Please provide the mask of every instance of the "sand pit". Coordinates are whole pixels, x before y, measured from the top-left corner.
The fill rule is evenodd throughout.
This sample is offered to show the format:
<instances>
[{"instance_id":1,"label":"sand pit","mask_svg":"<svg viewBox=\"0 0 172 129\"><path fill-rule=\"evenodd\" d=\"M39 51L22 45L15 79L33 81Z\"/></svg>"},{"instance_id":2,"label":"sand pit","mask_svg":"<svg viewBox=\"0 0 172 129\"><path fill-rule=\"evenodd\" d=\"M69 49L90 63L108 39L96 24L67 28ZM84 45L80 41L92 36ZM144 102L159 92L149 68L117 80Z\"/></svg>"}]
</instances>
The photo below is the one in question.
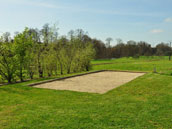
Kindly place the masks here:
<instances>
[{"instance_id":1,"label":"sand pit","mask_svg":"<svg viewBox=\"0 0 172 129\"><path fill-rule=\"evenodd\" d=\"M83 92L96 93L104 94L105 93L126 83L136 78L145 74L146 73L138 73L120 72L114 72L107 71L103 72L95 73L76 77L66 79L52 82L41 84L33 87L42 88L58 90L67 90Z\"/></svg>"}]
</instances>

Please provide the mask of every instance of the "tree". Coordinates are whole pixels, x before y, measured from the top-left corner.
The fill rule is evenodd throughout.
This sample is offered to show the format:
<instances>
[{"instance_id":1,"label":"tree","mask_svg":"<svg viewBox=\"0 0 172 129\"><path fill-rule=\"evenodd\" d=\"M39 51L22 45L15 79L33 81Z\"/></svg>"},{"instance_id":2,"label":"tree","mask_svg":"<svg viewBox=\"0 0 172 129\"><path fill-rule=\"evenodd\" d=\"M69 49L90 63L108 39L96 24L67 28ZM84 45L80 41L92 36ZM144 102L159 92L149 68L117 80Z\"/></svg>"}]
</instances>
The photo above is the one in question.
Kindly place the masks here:
<instances>
[{"instance_id":1,"label":"tree","mask_svg":"<svg viewBox=\"0 0 172 129\"><path fill-rule=\"evenodd\" d=\"M12 35L8 32L4 32L6 33L3 33L2 38L1 38L3 42L7 42L6 43L11 41L11 37L9 36Z\"/></svg>"},{"instance_id":2,"label":"tree","mask_svg":"<svg viewBox=\"0 0 172 129\"><path fill-rule=\"evenodd\" d=\"M68 41L65 47L65 56L66 64L67 74L69 74L71 72L71 68L73 61L74 58L76 53L76 48L75 43L77 42L76 39L75 40L71 40L69 43Z\"/></svg>"},{"instance_id":3,"label":"tree","mask_svg":"<svg viewBox=\"0 0 172 129\"><path fill-rule=\"evenodd\" d=\"M152 50L151 45L143 41L140 41L140 43L139 41L137 45L138 49L138 55L141 56L150 56L152 54Z\"/></svg>"},{"instance_id":4,"label":"tree","mask_svg":"<svg viewBox=\"0 0 172 129\"><path fill-rule=\"evenodd\" d=\"M91 66L91 61L95 56L95 49L93 48L93 44L92 44L88 42L87 45L86 44L84 48L83 48L81 56L83 57L81 57L82 59L83 65L85 70L88 71L90 70Z\"/></svg>"},{"instance_id":5,"label":"tree","mask_svg":"<svg viewBox=\"0 0 172 129\"><path fill-rule=\"evenodd\" d=\"M60 68L60 72L62 76L64 74L64 70L65 58L65 47L68 41L67 41L66 37L62 36L64 37L61 37L56 43L55 41L54 47L54 49L53 47L56 56L57 64L58 64Z\"/></svg>"},{"instance_id":6,"label":"tree","mask_svg":"<svg viewBox=\"0 0 172 129\"><path fill-rule=\"evenodd\" d=\"M118 58L127 56L126 53L126 45L123 43L119 43L121 44L117 44L117 45L113 47L113 52L112 53L114 54L112 54L114 58Z\"/></svg>"},{"instance_id":7,"label":"tree","mask_svg":"<svg viewBox=\"0 0 172 129\"><path fill-rule=\"evenodd\" d=\"M116 39L117 43L118 44L122 44L123 43L122 39L118 38Z\"/></svg>"},{"instance_id":8,"label":"tree","mask_svg":"<svg viewBox=\"0 0 172 129\"><path fill-rule=\"evenodd\" d=\"M84 35L88 35L88 33L83 31L82 29L79 29L75 30L75 37L82 41L84 40Z\"/></svg>"},{"instance_id":9,"label":"tree","mask_svg":"<svg viewBox=\"0 0 172 129\"><path fill-rule=\"evenodd\" d=\"M54 72L57 76L57 62L56 55L53 48L54 48L54 44L52 43L50 44L49 44L47 49L44 54L44 56L47 58L44 58L45 64L45 70L48 76L49 77L53 75Z\"/></svg>"},{"instance_id":10,"label":"tree","mask_svg":"<svg viewBox=\"0 0 172 129\"><path fill-rule=\"evenodd\" d=\"M41 31L42 36L43 38L43 42L47 45L49 43L50 39L49 40L50 36L50 28L48 23L46 23L43 27Z\"/></svg>"},{"instance_id":11,"label":"tree","mask_svg":"<svg viewBox=\"0 0 172 129\"><path fill-rule=\"evenodd\" d=\"M58 37L58 33L59 27L58 29L57 23L55 23L51 26L50 27L50 33L49 31L50 39L51 44L52 43L56 41L57 41Z\"/></svg>"},{"instance_id":12,"label":"tree","mask_svg":"<svg viewBox=\"0 0 172 129\"><path fill-rule=\"evenodd\" d=\"M17 35L16 35L14 39L15 51L17 57L18 65L19 63L18 67L19 73L18 75L21 81L23 81L23 71L27 63L29 57L25 54L27 54L27 50L31 47L33 43L32 36L30 36L28 32L29 32L27 27L26 29L25 27L25 30L21 33L20 33Z\"/></svg>"},{"instance_id":13,"label":"tree","mask_svg":"<svg viewBox=\"0 0 172 129\"><path fill-rule=\"evenodd\" d=\"M73 40L74 36L74 32L75 34L74 30L70 30L68 33L69 39L72 40Z\"/></svg>"},{"instance_id":14,"label":"tree","mask_svg":"<svg viewBox=\"0 0 172 129\"><path fill-rule=\"evenodd\" d=\"M17 63L16 58L17 60L14 49L14 45L11 43L0 43L0 75L4 78L2 79L6 79L8 82L9 83L13 82L11 81L14 80L16 72L17 68L16 70L18 64Z\"/></svg>"},{"instance_id":15,"label":"tree","mask_svg":"<svg viewBox=\"0 0 172 129\"><path fill-rule=\"evenodd\" d=\"M106 47L109 48L111 43L113 40L111 37L108 37L106 40Z\"/></svg>"},{"instance_id":16,"label":"tree","mask_svg":"<svg viewBox=\"0 0 172 129\"><path fill-rule=\"evenodd\" d=\"M95 59L102 59L106 58L106 47L104 43L100 40L95 39L91 39L93 40L91 41L95 50Z\"/></svg>"},{"instance_id":17,"label":"tree","mask_svg":"<svg viewBox=\"0 0 172 129\"><path fill-rule=\"evenodd\" d=\"M138 52L137 43L135 41L131 40L127 42L126 47L126 51L127 55L125 56L129 57L133 57L138 54Z\"/></svg>"},{"instance_id":18,"label":"tree","mask_svg":"<svg viewBox=\"0 0 172 129\"><path fill-rule=\"evenodd\" d=\"M42 42L41 41L41 33L36 27L35 29L31 28L28 30L28 34L33 37L32 38L34 44Z\"/></svg>"},{"instance_id":19,"label":"tree","mask_svg":"<svg viewBox=\"0 0 172 129\"><path fill-rule=\"evenodd\" d=\"M106 57L107 58L112 58L112 50L111 43L113 40L113 39L109 37L109 38L106 39L106 55L105 53Z\"/></svg>"},{"instance_id":20,"label":"tree","mask_svg":"<svg viewBox=\"0 0 172 129\"><path fill-rule=\"evenodd\" d=\"M161 43L157 45L156 48L156 55L161 56L165 56L166 55L167 56L169 51L171 51L171 49L168 44L162 43Z\"/></svg>"}]
</instances>

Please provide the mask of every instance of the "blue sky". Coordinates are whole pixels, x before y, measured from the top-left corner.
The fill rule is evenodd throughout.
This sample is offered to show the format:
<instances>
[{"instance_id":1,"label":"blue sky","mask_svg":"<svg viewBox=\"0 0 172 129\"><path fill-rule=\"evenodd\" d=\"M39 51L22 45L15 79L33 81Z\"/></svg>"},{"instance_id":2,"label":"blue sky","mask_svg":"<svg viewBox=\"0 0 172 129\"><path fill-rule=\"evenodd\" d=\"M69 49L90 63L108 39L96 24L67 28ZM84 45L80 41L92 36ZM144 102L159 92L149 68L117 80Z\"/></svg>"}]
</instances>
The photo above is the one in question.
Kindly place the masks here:
<instances>
[{"instance_id":1,"label":"blue sky","mask_svg":"<svg viewBox=\"0 0 172 129\"><path fill-rule=\"evenodd\" d=\"M60 36L61 35L67 34L68 31L72 29L77 29L79 28L89 32L89 37L100 39L104 41L107 37L111 37L114 39L113 44L115 44L117 38L121 38L125 42L129 40L142 41L146 41L154 45L163 41L168 43L172 38L172 0L0 0L0 33L8 31L12 33L16 31L22 31L26 27L40 28L46 23L51 23L58 22Z\"/></svg>"}]
</instances>

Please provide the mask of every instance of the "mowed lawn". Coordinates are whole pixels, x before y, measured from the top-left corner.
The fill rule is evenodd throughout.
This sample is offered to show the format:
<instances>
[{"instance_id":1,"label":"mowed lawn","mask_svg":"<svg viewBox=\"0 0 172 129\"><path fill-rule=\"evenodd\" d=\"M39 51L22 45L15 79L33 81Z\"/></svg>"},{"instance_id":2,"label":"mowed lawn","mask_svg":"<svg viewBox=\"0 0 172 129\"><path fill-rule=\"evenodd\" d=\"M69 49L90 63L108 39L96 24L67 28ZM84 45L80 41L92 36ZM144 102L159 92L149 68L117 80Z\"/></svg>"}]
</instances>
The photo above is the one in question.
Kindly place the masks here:
<instances>
[{"instance_id":1,"label":"mowed lawn","mask_svg":"<svg viewBox=\"0 0 172 129\"><path fill-rule=\"evenodd\" d=\"M0 129L57 129L61 128L68 129L105 129L122 128L139 129L144 128L155 129L153 128L162 129L160 128L168 129L172 128L172 78L171 74L172 62L166 58L160 59L151 59L141 58L139 59L123 58L122 59L112 60L101 60L91 62L94 64L103 64L101 65L94 65L92 70L107 69L136 71L150 71L147 74L134 80L103 95L100 94L84 93L68 91L60 91L44 89L38 89L26 86L29 82L22 83L5 86L0 87ZM155 64L156 65L158 74L152 73ZM105 64L110 63L112 64Z\"/></svg>"},{"instance_id":2,"label":"mowed lawn","mask_svg":"<svg viewBox=\"0 0 172 129\"><path fill-rule=\"evenodd\" d=\"M158 73L171 75L172 71L172 61L170 61L169 62L168 57L163 56L161 57L141 57L137 59L131 58L124 58L116 59L108 60L110 59L104 60L98 60L92 61L94 71L95 70L102 70L100 69L109 70L119 70L132 71L136 71L153 72L155 67Z\"/></svg>"}]
</instances>

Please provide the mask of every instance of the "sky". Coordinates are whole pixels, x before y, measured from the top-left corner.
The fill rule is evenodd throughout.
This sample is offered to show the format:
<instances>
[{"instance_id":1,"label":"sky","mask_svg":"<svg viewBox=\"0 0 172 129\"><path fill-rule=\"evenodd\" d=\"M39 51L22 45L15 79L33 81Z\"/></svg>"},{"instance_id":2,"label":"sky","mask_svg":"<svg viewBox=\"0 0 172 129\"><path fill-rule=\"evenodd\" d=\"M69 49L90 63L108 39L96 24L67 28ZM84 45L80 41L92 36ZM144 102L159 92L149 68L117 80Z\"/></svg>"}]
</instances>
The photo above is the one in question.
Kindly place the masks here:
<instances>
[{"instance_id":1,"label":"sky","mask_svg":"<svg viewBox=\"0 0 172 129\"><path fill-rule=\"evenodd\" d=\"M0 36L4 32L11 32L12 34L17 31L22 31L26 27L37 28L41 29L42 26L46 23L58 23L59 30L59 34L63 35L67 34L70 30L82 29L88 33L90 37L99 39L103 41L108 37L114 38L112 45L116 45L116 39L121 38L125 42L130 40L141 41L146 41L154 46L161 42L167 42L172 41L172 0L0 0Z\"/></svg>"}]
</instances>

